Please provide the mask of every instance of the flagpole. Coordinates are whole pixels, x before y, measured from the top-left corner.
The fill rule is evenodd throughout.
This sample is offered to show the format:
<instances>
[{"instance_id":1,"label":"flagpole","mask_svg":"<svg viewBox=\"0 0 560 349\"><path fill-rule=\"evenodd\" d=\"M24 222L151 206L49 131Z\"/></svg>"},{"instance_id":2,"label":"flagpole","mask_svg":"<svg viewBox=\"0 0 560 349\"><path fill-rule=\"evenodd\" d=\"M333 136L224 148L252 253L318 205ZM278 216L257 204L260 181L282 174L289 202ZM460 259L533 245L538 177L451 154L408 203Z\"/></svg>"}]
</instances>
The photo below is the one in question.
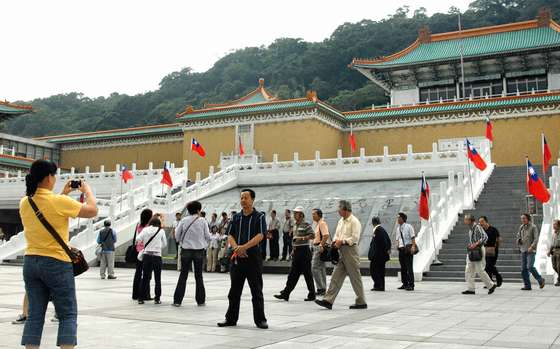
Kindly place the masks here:
<instances>
[{"instance_id":1,"label":"flagpole","mask_svg":"<svg viewBox=\"0 0 560 349\"><path fill-rule=\"evenodd\" d=\"M123 188L122 181L123 183L122 173L122 169L120 168L121 175L120 186L120 211L122 212L123 193L123 189L122 186Z\"/></svg>"},{"instance_id":2,"label":"flagpole","mask_svg":"<svg viewBox=\"0 0 560 349\"><path fill-rule=\"evenodd\" d=\"M543 179L546 179L546 175L545 160L545 156L544 139L544 134L542 131L541 136L541 147L542 157L543 165L542 163L543 169Z\"/></svg>"},{"instance_id":3,"label":"flagpole","mask_svg":"<svg viewBox=\"0 0 560 349\"><path fill-rule=\"evenodd\" d=\"M351 133L350 138L352 141L353 132L352 123L350 123L350 131ZM353 152L354 148L352 142L350 145L351 150L350 148L351 152L351 157L353 157Z\"/></svg>"},{"instance_id":4,"label":"flagpole","mask_svg":"<svg viewBox=\"0 0 560 349\"><path fill-rule=\"evenodd\" d=\"M462 38L461 14L459 11L458 16L458 23L459 35L460 41L459 39L460 51L460 62L461 72L462 86L462 90L463 100L466 99L465 91L465 87L464 66L464 48Z\"/></svg>"},{"instance_id":5,"label":"flagpole","mask_svg":"<svg viewBox=\"0 0 560 349\"><path fill-rule=\"evenodd\" d=\"M475 202L474 195L474 191L472 182L472 178L470 164L470 160L468 154L470 150L468 147L468 143L467 145L467 155L466 153L467 164L469 179L470 186L471 192L471 196L473 204L473 209L474 207Z\"/></svg>"}]
</instances>

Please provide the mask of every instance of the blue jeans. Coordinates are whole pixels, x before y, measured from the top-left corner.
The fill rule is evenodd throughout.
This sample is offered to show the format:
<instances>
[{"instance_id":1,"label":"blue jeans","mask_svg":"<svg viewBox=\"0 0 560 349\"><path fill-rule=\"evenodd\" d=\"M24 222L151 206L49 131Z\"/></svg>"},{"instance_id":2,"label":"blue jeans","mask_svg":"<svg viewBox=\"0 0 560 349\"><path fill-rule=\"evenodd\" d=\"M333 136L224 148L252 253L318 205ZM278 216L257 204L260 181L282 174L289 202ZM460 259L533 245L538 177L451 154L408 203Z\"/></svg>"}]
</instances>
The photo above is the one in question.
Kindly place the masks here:
<instances>
[{"instance_id":1,"label":"blue jeans","mask_svg":"<svg viewBox=\"0 0 560 349\"><path fill-rule=\"evenodd\" d=\"M540 283L542 279L541 275L538 272L534 266L535 258L536 253L532 252L533 253L525 252L521 252L522 266L522 276L525 288L531 288L531 283L529 273L531 273L536 280Z\"/></svg>"},{"instance_id":2,"label":"blue jeans","mask_svg":"<svg viewBox=\"0 0 560 349\"><path fill-rule=\"evenodd\" d=\"M68 345L77 345L77 307L74 278L72 264L49 257L41 256L25 256L24 260L23 275L25 283L25 288L29 302L29 313L24 329L21 344L39 346L41 341L42 334L47 306L51 296L59 321L57 346Z\"/></svg>"}]
</instances>

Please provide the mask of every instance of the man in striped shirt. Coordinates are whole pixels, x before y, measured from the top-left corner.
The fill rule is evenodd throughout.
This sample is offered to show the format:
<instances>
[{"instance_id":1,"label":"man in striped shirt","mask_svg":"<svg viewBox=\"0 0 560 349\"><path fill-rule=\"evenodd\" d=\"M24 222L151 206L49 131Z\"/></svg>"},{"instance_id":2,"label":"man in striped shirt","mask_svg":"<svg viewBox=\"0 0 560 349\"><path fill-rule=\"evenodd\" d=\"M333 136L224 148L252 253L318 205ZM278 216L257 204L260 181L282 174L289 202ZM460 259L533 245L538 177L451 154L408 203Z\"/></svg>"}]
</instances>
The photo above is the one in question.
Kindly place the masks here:
<instances>
[{"instance_id":1,"label":"man in striped shirt","mask_svg":"<svg viewBox=\"0 0 560 349\"><path fill-rule=\"evenodd\" d=\"M484 245L488 238L484 230L476 221L475 216L466 214L464 218L464 223L469 229L468 233L469 237L469 243L466 249L470 252L467 255L467 263L465 273L465 277L467 284L467 290L461 293L467 295L475 295L475 278L477 273L485 285L488 289L488 294L494 293L496 286L485 271L485 252Z\"/></svg>"}]
</instances>

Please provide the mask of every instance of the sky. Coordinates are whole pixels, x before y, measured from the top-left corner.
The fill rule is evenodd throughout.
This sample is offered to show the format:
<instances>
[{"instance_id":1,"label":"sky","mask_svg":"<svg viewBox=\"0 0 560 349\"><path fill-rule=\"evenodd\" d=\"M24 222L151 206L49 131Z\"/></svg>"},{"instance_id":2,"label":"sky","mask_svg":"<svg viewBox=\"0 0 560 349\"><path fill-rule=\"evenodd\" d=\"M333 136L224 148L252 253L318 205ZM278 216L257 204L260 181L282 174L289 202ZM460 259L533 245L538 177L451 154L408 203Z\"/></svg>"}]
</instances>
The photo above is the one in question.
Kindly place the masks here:
<instances>
[{"instance_id":1,"label":"sky","mask_svg":"<svg viewBox=\"0 0 560 349\"><path fill-rule=\"evenodd\" d=\"M172 72L189 66L199 73L208 70L219 59L235 49L253 46L270 45L276 38L285 37L301 38L307 41L323 41L340 25L346 22L357 22L363 19L380 20L395 12L398 7L409 5L412 11L420 7L426 7L428 15L438 12L447 12L452 5L464 11L472 0L385 0L306 1L206 0L202 1L170 0L147 1L143 0L3 0L2 5L2 17L0 24L3 44L0 53L0 100L25 101L61 93L82 92L88 97L107 96L114 92L132 95L157 89L162 78Z\"/></svg>"}]
</instances>

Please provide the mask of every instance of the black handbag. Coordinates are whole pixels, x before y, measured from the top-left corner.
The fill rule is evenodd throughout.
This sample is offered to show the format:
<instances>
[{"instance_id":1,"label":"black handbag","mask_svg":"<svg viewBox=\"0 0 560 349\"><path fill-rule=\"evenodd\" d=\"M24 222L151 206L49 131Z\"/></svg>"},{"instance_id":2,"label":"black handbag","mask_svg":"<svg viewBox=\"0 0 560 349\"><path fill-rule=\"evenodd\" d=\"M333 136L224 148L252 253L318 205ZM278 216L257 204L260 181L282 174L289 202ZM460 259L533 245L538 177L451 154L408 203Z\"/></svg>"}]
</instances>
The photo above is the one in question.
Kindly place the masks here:
<instances>
[{"instance_id":1,"label":"black handbag","mask_svg":"<svg viewBox=\"0 0 560 349\"><path fill-rule=\"evenodd\" d=\"M339 253L337 249L335 248L330 244L326 244L323 248L323 252L320 253L319 258L322 262L330 262L335 265L338 263L339 259ZM323 236L320 227L318 227L320 235L320 241L322 241Z\"/></svg>"},{"instance_id":2,"label":"black handbag","mask_svg":"<svg viewBox=\"0 0 560 349\"><path fill-rule=\"evenodd\" d=\"M417 245L415 244L406 244L404 248L405 248L405 253L411 255L416 255L419 251L419 249ZM402 229L403 228L399 227L399 231L404 245L404 238L402 233Z\"/></svg>"},{"instance_id":3,"label":"black handbag","mask_svg":"<svg viewBox=\"0 0 560 349\"><path fill-rule=\"evenodd\" d=\"M136 240L137 232L139 224L137 224L135 228L133 240L131 245L127 248L125 255L125 261L128 263L136 263L138 262L137 255L138 257L138 252L135 245L136 244Z\"/></svg>"},{"instance_id":4,"label":"black handbag","mask_svg":"<svg viewBox=\"0 0 560 349\"><path fill-rule=\"evenodd\" d=\"M482 260L482 246L478 246L477 248L473 249L468 249L468 257L469 261L473 262L477 262ZM472 235L471 237L470 240L471 244L473 243L472 239ZM474 237L474 229L472 234Z\"/></svg>"},{"instance_id":5,"label":"black handbag","mask_svg":"<svg viewBox=\"0 0 560 349\"><path fill-rule=\"evenodd\" d=\"M36 215L39 220L47 230L65 251L69 257L72 263L74 276L80 275L88 270L89 266L82 252L78 249L73 247L69 247L62 239L51 224L47 221L31 197L29 195L28 200Z\"/></svg>"}]
</instances>

